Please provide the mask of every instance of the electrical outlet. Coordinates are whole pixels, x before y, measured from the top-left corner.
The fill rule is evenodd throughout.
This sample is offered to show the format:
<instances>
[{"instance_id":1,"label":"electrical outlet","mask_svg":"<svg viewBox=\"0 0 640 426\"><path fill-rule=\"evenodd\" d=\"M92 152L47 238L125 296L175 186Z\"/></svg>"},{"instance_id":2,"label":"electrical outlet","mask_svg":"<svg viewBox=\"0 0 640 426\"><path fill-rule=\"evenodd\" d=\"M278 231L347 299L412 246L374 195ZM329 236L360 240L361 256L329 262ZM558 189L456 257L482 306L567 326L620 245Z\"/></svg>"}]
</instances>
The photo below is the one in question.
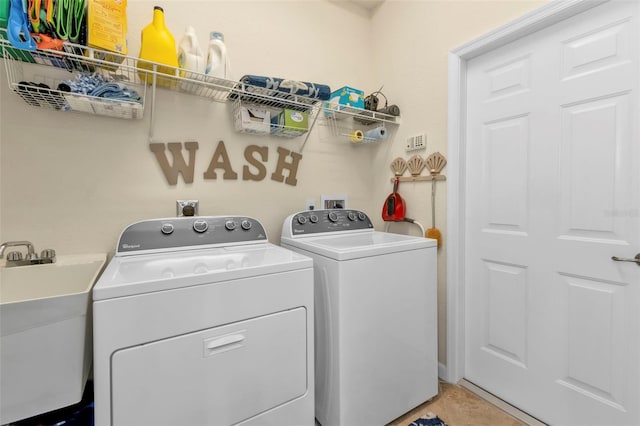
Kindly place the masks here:
<instances>
[{"instance_id":1,"label":"electrical outlet","mask_svg":"<svg viewBox=\"0 0 640 426\"><path fill-rule=\"evenodd\" d=\"M405 147L407 152L426 149L426 134L418 134L407 138L406 147Z\"/></svg>"},{"instance_id":2,"label":"electrical outlet","mask_svg":"<svg viewBox=\"0 0 640 426\"><path fill-rule=\"evenodd\" d=\"M176 200L176 214L178 217L187 216L197 216L198 212L199 200Z\"/></svg>"},{"instance_id":3,"label":"electrical outlet","mask_svg":"<svg viewBox=\"0 0 640 426\"><path fill-rule=\"evenodd\" d=\"M347 209L347 195L322 195L321 198L322 209L333 209L338 208Z\"/></svg>"},{"instance_id":4,"label":"electrical outlet","mask_svg":"<svg viewBox=\"0 0 640 426\"><path fill-rule=\"evenodd\" d=\"M414 149L414 142L413 137L412 137L407 138L407 139L405 148L408 153Z\"/></svg>"}]
</instances>

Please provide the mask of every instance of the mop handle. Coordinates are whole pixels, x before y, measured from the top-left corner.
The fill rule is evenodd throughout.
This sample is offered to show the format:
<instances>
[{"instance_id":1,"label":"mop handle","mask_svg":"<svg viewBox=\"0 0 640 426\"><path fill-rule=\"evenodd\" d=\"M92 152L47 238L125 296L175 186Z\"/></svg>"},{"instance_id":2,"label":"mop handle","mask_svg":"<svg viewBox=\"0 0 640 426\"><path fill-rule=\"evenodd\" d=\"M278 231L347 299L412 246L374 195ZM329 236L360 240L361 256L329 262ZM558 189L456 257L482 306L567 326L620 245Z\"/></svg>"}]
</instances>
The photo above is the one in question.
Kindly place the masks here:
<instances>
[{"instance_id":1,"label":"mop handle","mask_svg":"<svg viewBox=\"0 0 640 426\"><path fill-rule=\"evenodd\" d=\"M432 228L436 229L435 228L435 179L436 181L435 176L432 176L432 185L431 198L432 218Z\"/></svg>"}]
</instances>

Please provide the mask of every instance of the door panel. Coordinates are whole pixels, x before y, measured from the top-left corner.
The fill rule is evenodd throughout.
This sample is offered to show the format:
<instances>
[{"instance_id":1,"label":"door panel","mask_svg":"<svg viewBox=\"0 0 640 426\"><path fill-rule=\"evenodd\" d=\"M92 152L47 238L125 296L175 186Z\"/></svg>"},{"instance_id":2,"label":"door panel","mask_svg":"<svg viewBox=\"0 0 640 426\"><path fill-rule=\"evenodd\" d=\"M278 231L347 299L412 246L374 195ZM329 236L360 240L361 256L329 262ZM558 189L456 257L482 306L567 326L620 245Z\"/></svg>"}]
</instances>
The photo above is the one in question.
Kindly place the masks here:
<instances>
[{"instance_id":1,"label":"door panel","mask_svg":"<svg viewBox=\"0 0 640 426\"><path fill-rule=\"evenodd\" d=\"M630 42L631 20L625 18L620 21L605 25L570 38L561 42L562 54L562 79L567 79L583 77L595 72L601 71L627 63L631 62Z\"/></svg>"},{"instance_id":2,"label":"door panel","mask_svg":"<svg viewBox=\"0 0 640 426\"><path fill-rule=\"evenodd\" d=\"M621 180L628 179L623 170L618 170L618 160L621 154L629 151L630 133L629 94L625 94L596 100L592 100L562 108L563 129L560 144L560 162L563 166L560 171L562 209L561 213L563 238L585 238L619 240L623 236L620 229L616 232L615 227L618 222L612 214L606 214L614 211L626 202L619 190L628 187L629 183Z\"/></svg>"},{"instance_id":3,"label":"door panel","mask_svg":"<svg viewBox=\"0 0 640 426\"><path fill-rule=\"evenodd\" d=\"M484 125L484 152L483 163L486 180L486 191L487 197L485 205L486 211L485 232L500 231L521 233L526 232L527 223L528 191L528 177L527 156L529 140L528 116L506 118ZM502 161L506 155L510 161Z\"/></svg>"},{"instance_id":4,"label":"door panel","mask_svg":"<svg viewBox=\"0 0 640 426\"><path fill-rule=\"evenodd\" d=\"M570 388L587 396L606 401L613 405L619 405L620 385L623 381L624 368L619 355L624 351L624 337L621 332L624 319L624 288L618 284L577 277L563 276L567 294L567 333L568 337L565 370L565 376L560 378L557 383ZM584 333L583 329L588 329L590 333Z\"/></svg>"},{"instance_id":5,"label":"door panel","mask_svg":"<svg viewBox=\"0 0 640 426\"><path fill-rule=\"evenodd\" d=\"M640 268L632 263L612 262L611 256L632 257L640 251L640 196L639 77L640 2L615 1L599 6L469 61L467 70L466 199L465 247L466 353L465 375L468 380L550 424L575 425L639 425L640 417Z\"/></svg>"},{"instance_id":6,"label":"door panel","mask_svg":"<svg viewBox=\"0 0 640 426\"><path fill-rule=\"evenodd\" d=\"M527 312L527 281L526 268L519 265L509 265L486 261L487 275L486 280L488 284L485 310L488 314L486 342L483 349L519 367L527 368L527 336L526 332Z\"/></svg>"}]
</instances>

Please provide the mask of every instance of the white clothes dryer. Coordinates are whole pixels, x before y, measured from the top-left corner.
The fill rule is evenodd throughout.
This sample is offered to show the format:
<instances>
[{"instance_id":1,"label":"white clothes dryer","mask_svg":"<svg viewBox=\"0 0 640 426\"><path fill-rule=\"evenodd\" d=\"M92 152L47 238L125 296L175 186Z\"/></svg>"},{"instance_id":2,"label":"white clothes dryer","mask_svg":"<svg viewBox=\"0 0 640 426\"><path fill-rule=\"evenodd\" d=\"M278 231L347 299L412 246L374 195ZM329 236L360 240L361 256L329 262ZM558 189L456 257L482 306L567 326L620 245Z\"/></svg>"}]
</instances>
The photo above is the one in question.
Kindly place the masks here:
<instances>
[{"instance_id":1,"label":"white clothes dryer","mask_svg":"<svg viewBox=\"0 0 640 426\"><path fill-rule=\"evenodd\" d=\"M313 326L313 276L312 259L269 243L261 222L248 217L205 217L201 216L147 220L130 225L121 233L115 254L93 289L95 424L124 426L165 425L314 425Z\"/></svg>"},{"instance_id":2,"label":"white clothes dryer","mask_svg":"<svg viewBox=\"0 0 640 426\"><path fill-rule=\"evenodd\" d=\"M337 209L299 212L288 217L283 224L281 245L313 258L315 287L315 377L316 420L323 426L385 425L436 395L438 390L437 334L436 240L375 231L371 219L361 211Z\"/></svg>"}]
</instances>

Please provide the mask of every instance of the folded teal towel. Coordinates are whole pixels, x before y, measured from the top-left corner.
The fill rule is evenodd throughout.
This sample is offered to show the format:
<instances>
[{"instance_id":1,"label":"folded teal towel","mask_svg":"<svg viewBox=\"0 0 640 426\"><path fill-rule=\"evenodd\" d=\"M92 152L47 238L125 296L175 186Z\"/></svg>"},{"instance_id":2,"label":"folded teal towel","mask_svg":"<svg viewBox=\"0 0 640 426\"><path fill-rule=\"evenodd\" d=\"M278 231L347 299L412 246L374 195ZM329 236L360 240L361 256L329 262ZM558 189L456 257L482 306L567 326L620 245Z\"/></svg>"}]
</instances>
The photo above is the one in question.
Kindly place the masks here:
<instances>
[{"instance_id":1,"label":"folded teal towel","mask_svg":"<svg viewBox=\"0 0 640 426\"><path fill-rule=\"evenodd\" d=\"M116 100L133 101L141 103L143 98L134 90L126 87L126 86L120 83L111 82L100 85L87 94L91 96L101 97Z\"/></svg>"}]
</instances>

